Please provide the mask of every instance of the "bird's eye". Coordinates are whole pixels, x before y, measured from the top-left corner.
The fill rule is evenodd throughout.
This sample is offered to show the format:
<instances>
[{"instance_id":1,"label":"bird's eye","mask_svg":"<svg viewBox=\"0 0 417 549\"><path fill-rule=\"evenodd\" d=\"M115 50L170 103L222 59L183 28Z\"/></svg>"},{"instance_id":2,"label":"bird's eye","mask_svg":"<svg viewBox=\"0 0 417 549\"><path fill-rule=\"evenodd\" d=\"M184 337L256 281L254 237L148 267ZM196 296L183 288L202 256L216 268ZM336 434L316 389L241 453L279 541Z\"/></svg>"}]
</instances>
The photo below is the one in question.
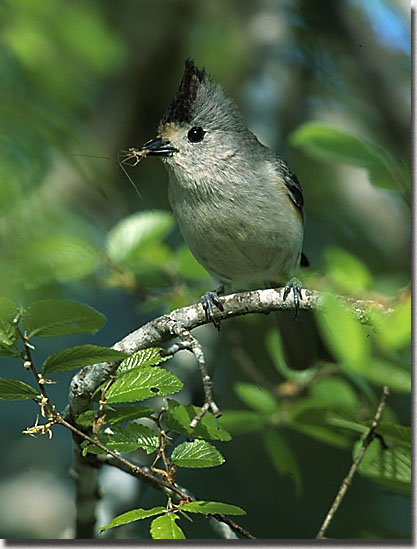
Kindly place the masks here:
<instances>
[{"instance_id":1,"label":"bird's eye","mask_svg":"<svg viewBox=\"0 0 417 549\"><path fill-rule=\"evenodd\" d=\"M202 127L198 126L194 126L189 130L188 134L188 138L190 142L195 143L200 142L204 138L205 132Z\"/></svg>"}]
</instances>

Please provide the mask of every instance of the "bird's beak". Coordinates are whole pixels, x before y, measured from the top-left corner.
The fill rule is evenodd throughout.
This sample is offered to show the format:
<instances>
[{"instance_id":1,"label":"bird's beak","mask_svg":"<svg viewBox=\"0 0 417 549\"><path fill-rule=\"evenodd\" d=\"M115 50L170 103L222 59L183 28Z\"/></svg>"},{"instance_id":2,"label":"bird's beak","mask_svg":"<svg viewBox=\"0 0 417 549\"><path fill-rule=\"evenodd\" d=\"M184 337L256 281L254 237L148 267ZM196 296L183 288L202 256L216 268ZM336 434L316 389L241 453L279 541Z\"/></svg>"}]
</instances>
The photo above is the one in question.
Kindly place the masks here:
<instances>
[{"instance_id":1,"label":"bird's beak","mask_svg":"<svg viewBox=\"0 0 417 549\"><path fill-rule=\"evenodd\" d=\"M151 140L145 143L140 149L144 157L145 156L151 155L160 156L168 156L175 152L179 150L172 146L169 141L160 137L156 138Z\"/></svg>"}]
</instances>

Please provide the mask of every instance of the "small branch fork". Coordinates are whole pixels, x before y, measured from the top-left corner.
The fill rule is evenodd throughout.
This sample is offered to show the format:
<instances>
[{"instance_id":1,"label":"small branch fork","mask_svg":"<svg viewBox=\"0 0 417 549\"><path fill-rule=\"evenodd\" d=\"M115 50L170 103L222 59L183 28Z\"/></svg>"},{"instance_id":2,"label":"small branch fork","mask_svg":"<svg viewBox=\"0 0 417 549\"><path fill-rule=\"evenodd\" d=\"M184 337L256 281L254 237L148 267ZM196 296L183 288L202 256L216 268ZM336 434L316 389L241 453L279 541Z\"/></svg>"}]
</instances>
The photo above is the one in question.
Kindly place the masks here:
<instances>
[{"instance_id":1,"label":"small branch fork","mask_svg":"<svg viewBox=\"0 0 417 549\"><path fill-rule=\"evenodd\" d=\"M347 475L342 482L338 492L330 509L315 539L325 539L325 534L346 493L352 482L354 476L364 456L367 449L376 436L375 431L379 422L389 394L389 389L385 385L374 418L367 434L364 438L359 452L352 464Z\"/></svg>"},{"instance_id":2,"label":"small branch fork","mask_svg":"<svg viewBox=\"0 0 417 549\"><path fill-rule=\"evenodd\" d=\"M188 350L192 352L197 362L202 380L205 398L204 404L199 412L190 423L190 428L195 428L199 422L208 410L212 411L215 417L220 417L221 413L213 398L212 391L212 381L207 372L204 354L202 346L194 336L187 330L178 330L177 334L181 341L181 343L177 343L160 353L164 356L171 355L181 350Z\"/></svg>"}]
</instances>

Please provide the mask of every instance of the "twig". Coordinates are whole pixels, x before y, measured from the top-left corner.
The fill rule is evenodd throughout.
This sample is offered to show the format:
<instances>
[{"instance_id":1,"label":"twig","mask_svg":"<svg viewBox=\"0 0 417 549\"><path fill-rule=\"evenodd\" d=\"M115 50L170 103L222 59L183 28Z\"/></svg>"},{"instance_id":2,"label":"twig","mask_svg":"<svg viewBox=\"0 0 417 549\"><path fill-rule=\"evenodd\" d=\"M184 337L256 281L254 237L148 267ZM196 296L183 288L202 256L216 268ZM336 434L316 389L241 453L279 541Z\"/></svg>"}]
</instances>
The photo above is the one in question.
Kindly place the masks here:
<instances>
[{"instance_id":1,"label":"twig","mask_svg":"<svg viewBox=\"0 0 417 549\"><path fill-rule=\"evenodd\" d=\"M364 456L367 449L372 441L375 437L375 430L377 426L388 397L389 395L389 389L385 386L382 393L378 407L371 425L367 434L364 438L359 452L352 464L347 475L342 482L338 492L330 509L315 539L324 539L327 530L347 491L351 484L353 478Z\"/></svg>"},{"instance_id":2,"label":"twig","mask_svg":"<svg viewBox=\"0 0 417 549\"><path fill-rule=\"evenodd\" d=\"M225 524L233 530L248 539L256 539L251 533L242 527L227 516L219 514L207 515L208 517ZM98 457L102 463L115 467L125 472L134 476L138 476L131 467L127 467L124 463L109 456L98 456ZM185 499L189 501L198 501L186 488L177 486L177 490L175 490L175 495L180 496L180 499ZM160 482L156 487L171 496L174 494L170 487ZM147 467L141 467L142 471Z\"/></svg>"}]
</instances>

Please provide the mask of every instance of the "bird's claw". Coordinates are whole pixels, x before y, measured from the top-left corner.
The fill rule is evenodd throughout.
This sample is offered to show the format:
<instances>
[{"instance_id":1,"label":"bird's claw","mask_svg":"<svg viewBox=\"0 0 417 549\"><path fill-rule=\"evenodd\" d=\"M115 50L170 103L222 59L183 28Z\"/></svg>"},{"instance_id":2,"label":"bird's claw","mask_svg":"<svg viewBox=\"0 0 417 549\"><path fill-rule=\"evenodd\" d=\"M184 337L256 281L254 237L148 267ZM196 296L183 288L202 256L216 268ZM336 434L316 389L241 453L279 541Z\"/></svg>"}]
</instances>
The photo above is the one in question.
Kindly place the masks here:
<instances>
[{"instance_id":1,"label":"bird's claw","mask_svg":"<svg viewBox=\"0 0 417 549\"><path fill-rule=\"evenodd\" d=\"M219 294L223 292L225 288L221 287L216 290L207 291L201 298L201 301L206 318L207 321L212 321L217 330L220 330L220 319L217 319L214 313L213 306L216 306L219 310L223 312L224 308L219 298Z\"/></svg>"},{"instance_id":2,"label":"bird's claw","mask_svg":"<svg viewBox=\"0 0 417 549\"><path fill-rule=\"evenodd\" d=\"M300 300L302 300L302 285L300 281L296 278L291 278L286 284L284 288L283 299L285 301L292 290L293 296L295 313L294 320L296 320L300 306Z\"/></svg>"}]
</instances>

